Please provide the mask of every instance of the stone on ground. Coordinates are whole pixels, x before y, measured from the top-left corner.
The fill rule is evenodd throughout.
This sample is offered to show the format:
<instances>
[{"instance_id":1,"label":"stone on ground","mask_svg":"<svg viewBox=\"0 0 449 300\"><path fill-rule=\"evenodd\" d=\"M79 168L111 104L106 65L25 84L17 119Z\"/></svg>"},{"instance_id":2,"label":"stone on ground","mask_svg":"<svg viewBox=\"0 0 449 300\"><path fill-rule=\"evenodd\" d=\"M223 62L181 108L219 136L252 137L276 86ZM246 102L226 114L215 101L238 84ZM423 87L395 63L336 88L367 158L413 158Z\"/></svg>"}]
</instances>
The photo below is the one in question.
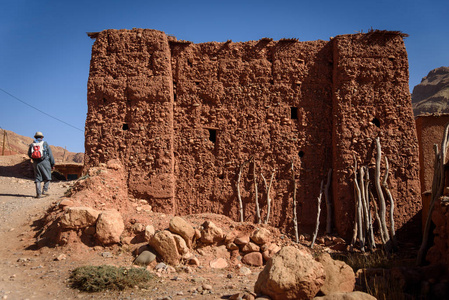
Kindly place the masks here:
<instances>
[{"instance_id":1,"label":"stone on ground","mask_svg":"<svg viewBox=\"0 0 449 300\"><path fill-rule=\"evenodd\" d=\"M195 229L186 221L182 218L178 216L176 216L170 220L169 225L169 230L173 233L177 234L184 238L185 241L188 247L191 248L192 244L193 237L195 236Z\"/></svg>"},{"instance_id":2,"label":"stone on ground","mask_svg":"<svg viewBox=\"0 0 449 300\"><path fill-rule=\"evenodd\" d=\"M341 293L352 292L355 286L355 275L352 268L348 265L342 261L332 259L328 253L322 253L316 260L322 264L324 268L326 275L326 279L323 286L321 288L321 292L325 295L341 292Z\"/></svg>"},{"instance_id":3,"label":"stone on ground","mask_svg":"<svg viewBox=\"0 0 449 300\"><path fill-rule=\"evenodd\" d=\"M177 250L176 242L171 232L167 230L156 232L150 240L149 243L159 255L160 255L164 262L173 265L178 265L180 260L180 256Z\"/></svg>"},{"instance_id":4,"label":"stone on ground","mask_svg":"<svg viewBox=\"0 0 449 300\"><path fill-rule=\"evenodd\" d=\"M303 250L298 249L292 246L288 246L283 248L269 260L261 273L260 273L255 285L255 292L264 294L270 296L273 300L282 299L310 299L314 297L323 285L325 280L325 272L323 266L314 260L311 254Z\"/></svg>"},{"instance_id":5,"label":"stone on ground","mask_svg":"<svg viewBox=\"0 0 449 300\"><path fill-rule=\"evenodd\" d=\"M99 242L106 245L120 242L120 237L125 228L122 216L118 211L114 210L102 211L98 217L96 225L96 237Z\"/></svg>"},{"instance_id":6,"label":"stone on ground","mask_svg":"<svg viewBox=\"0 0 449 300\"><path fill-rule=\"evenodd\" d=\"M369 294L363 292L357 291L353 291L355 292L343 293L336 293L324 296L318 297L313 298L313 300L375 300L377 299L373 296Z\"/></svg>"},{"instance_id":7,"label":"stone on ground","mask_svg":"<svg viewBox=\"0 0 449 300\"><path fill-rule=\"evenodd\" d=\"M63 228L72 229L78 229L87 227L95 224L100 212L96 210L89 207L69 207L61 218L60 224Z\"/></svg>"}]
</instances>

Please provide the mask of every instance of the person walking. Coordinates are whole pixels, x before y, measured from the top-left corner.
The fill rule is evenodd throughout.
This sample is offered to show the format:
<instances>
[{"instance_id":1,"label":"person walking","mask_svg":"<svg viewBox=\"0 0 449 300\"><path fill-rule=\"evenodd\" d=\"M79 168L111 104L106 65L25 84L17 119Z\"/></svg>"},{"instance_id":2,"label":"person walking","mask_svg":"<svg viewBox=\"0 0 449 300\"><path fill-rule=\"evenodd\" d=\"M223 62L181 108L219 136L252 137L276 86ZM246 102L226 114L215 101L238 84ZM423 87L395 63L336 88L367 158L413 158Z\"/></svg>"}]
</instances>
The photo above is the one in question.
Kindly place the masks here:
<instances>
[{"instance_id":1,"label":"person walking","mask_svg":"<svg viewBox=\"0 0 449 300\"><path fill-rule=\"evenodd\" d=\"M28 151L28 155L33 161L33 167L35 180L36 190L36 198L40 198L43 195L48 195L49 184L51 180L51 171L54 169L55 161L50 147L46 141L43 141L44 136L43 136L42 132L37 132L34 136L35 140L30 146ZM41 191L41 183L44 182L43 187Z\"/></svg>"}]
</instances>

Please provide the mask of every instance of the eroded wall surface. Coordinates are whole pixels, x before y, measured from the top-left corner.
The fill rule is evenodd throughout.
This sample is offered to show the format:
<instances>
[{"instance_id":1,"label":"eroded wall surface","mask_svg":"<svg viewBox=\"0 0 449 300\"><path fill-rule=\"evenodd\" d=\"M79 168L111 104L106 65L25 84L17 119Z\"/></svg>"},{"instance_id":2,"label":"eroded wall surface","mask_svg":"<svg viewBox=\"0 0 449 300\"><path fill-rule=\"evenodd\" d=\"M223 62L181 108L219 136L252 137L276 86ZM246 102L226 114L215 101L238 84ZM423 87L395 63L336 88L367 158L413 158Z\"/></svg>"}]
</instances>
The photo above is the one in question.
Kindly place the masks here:
<instances>
[{"instance_id":1,"label":"eroded wall surface","mask_svg":"<svg viewBox=\"0 0 449 300\"><path fill-rule=\"evenodd\" d=\"M276 41L267 38L256 41L193 44L170 37L159 31L143 29L109 30L95 34L88 87L88 116L86 122L86 169L117 157L125 164L130 191L134 197L148 199L154 210L181 214L213 212L239 219L237 182L242 169L240 188L245 221L256 221L254 175L257 179L262 219L267 213L264 177L268 185L274 173L271 191L272 206L270 223L292 232L293 198L292 163L295 171L300 231L306 231L315 225L320 182L326 179L329 169L333 168L332 195L334 203L335 225L339 233L347 236L354 216L354 199L352 181L353 153L360 164L373 165L373 140L380 135L383 150L391 162L390 188L397 202L395 216L399 228L420 209L420 192L418 172L417 143L408 87L408 69L407 56L402 37L396 34L364 34L337 36L330 41L299 42L291 39ZM323 208L322 225L326 217Z\"/></svg>"}]
</instances>

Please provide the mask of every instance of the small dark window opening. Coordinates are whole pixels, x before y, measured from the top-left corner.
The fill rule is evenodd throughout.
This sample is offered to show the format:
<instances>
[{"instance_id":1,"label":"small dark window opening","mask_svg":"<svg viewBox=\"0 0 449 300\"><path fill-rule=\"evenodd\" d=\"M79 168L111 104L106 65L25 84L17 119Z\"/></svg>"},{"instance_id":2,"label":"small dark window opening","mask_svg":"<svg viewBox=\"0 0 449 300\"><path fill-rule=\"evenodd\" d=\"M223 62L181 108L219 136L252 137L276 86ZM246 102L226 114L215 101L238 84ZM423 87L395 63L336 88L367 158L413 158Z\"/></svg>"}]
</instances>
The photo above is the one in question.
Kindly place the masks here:
<instances>
[{"instance_id":1,"label":"small dark window opening","mask_svg":"<svg viewBox=\"0 0 449 300\"><path fill-rule=\"evenodd\" d=\"M124 123L122 127L122 130L129 130L129 128L128 124Z\"/></svg>"},{"instance_id":2,"label":"small dark window opening","mask_svg":"<svg viewBox=\"0 0 449 300\"><path fill-rule=\"evenodd\" d=\"M209 133L209 140L214 143L216 142L216 134L217 134L215 129L208 129Z\"/></svg>"},{"instance_id":3,"label":"small dark window opening","mask_svg":"<svg viewBox=\"0 0 449 300\"><path fill-rule=\"evenodd\" d=\"M305 154L304 151L299 151L298 155L300 158L304 157Z\"/></svg>"},{"instance_id":4,"label":"small dark window opening","mask_svg":"<svg viewBox=\"0 0 449 300\"><path fill-rule=\"evenodd\" d=\"M269 81L272 86L274 84L274 80L271 80Z\"/></svg>"},{"instance_id":5,"label":"small dark window opening","mask_svg":"<svg viewBox=\"0 0 449 300\"><path fill-rule=\"evenodd\" d=\"M106 103L107 101L107 99L105 98L103 98L103 103Z\"/></svg>"},{"instance_id":6,"label":"small dark window opening","mask_svg":"<svg viewBox=\"0 0 449 300\"><path fill-rule=\"evenodd\" d=\"M379 119L375 118L370 122L373 124L379 128L380 128L380 123Z\"/></svg>"},{"instance_id":7,"label":"small dark window opening","mask_svg":"<svg viewBox=\"0 0 449 300\"><path fill-rule=\"evenodd\" d=\"M291 119L298 119L298 108L296 107L291 107Z\"/></svg>"}]
</instances>

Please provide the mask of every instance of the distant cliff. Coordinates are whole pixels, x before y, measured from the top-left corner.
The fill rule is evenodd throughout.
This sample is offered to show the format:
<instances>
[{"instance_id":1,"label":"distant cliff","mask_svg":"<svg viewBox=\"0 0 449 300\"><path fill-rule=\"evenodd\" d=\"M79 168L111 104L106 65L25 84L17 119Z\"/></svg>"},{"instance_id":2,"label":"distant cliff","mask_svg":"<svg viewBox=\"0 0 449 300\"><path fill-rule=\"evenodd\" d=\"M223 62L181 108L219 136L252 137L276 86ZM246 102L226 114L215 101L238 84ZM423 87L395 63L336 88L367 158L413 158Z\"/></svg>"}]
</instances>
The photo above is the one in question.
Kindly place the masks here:
<instances>
[{"instance_id":1,"label":"distant cliff","mask_svg":"<svg viewBox=\"0 0 449 300\"><path fill-rule=\"evenodd\" d=\"M438 114L449 113L449 67L440 67L429 72L427 76L422 79L421 83L414 87L412 95L412 103L415 116L430 114Z\"/></svg>"},{"instance_id":2,"label":"distant cliff","mask_svg":"<svg viewBox=\"0 0 449 300\"><path fill-rule=\"evenodd\" d=\"M8 130L0 129L0 156L4 152L5 155L23 154L27 154L29 145L33 142L33 138L19 135L13 132ZM84 153L78 153L70 152L61 147L57 146L50 145L52 152L57 163L68 162L83 163L84 157ZM4 131L6 132L6 136L5 143L3 143L4 135ZM3 151L3 144L5 145L5 149Z\"/></svg>"}]
</instances>

